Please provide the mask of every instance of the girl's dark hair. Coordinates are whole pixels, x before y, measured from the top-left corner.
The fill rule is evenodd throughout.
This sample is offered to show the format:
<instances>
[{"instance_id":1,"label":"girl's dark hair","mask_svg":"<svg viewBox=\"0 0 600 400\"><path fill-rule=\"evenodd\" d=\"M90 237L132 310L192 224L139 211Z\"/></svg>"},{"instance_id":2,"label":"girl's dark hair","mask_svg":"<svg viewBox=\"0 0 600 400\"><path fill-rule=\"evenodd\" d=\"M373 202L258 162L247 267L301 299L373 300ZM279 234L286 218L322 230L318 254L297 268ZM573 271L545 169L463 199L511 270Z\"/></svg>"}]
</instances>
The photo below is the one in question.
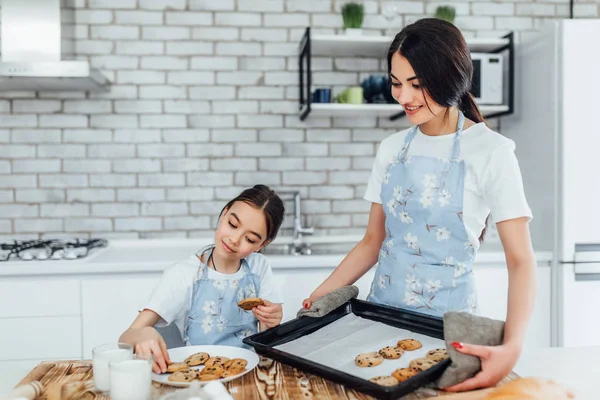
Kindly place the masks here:
<instances>
[{"instance_id":1,"label":"girl's dark hair","mask_svg":"<svg viewBox=\"0 0 600 400\"><path fill-rule=\"evenodd\" d=\"M391 74L392 55L399 53L408 60L414 71L423 90L438 104L443 107L456 107L464 113L465 117L477 123L485 122L481 113L470 92L472 82L473 66L470 51L462 34L456 26L446 21L436 18L424 18L404 27L395 37L388 50L387 58L388 74ZM485 226L478 240L482 242L486 230Z\"/></svg>"},{"instance_id":2,"label":"girl's dark hair","mask_svg":"<svg viewBox=\"0 0 600 400\"><path fill-rule=\"evenodd\" d=\"M271 241L275 238L283 221L285 209L284 204L280 197L272 190L267 186L259 184L245 190L236 197L228 202L221 211L220 216L236 202L241 201L262 210L265 216L267 231L267 236L266 240Z\"/></svg>"},{"instance_id":3,"label":"girl's dark hair","mask_svg":"<svg viewBox=\"0 0 600 400\"><path fill-rule=\"evenodd\" d=\"M420 85L433 100L442 107L451 107L456 106L464 113L465 117L478 123L485 121L470 92L473 72L473 65L469 49L463 36L456 26L446 21L436 18L424 18L404 27L395 37L390 46L387 56L388 73L391 74L391 61L394 54L399 53L408 60L419 80Z\"/></svg>"}]
</instances>

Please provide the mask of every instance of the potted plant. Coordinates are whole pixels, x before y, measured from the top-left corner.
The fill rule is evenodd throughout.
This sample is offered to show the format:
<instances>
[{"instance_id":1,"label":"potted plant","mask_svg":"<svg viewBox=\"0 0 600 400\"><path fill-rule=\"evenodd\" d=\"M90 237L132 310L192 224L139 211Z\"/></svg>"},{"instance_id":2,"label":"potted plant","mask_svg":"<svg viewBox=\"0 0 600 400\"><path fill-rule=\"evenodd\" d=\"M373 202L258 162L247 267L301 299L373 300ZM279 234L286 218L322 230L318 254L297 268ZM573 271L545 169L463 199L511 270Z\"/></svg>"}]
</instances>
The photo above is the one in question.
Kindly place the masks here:
<instances>
[{"instance_id":1,"label":"potted plant","mask_svg":"<svg viewBox=\"0 0 600 400\"><path fill-rule=\"evenodd\" d=\"M450 6L438 6L436 10L435 17L446 21L452 23L454 22L456 12L454 7Z\"/></svg>"},{"instance_id":2,"label":"potted plant","mask_svg":"<svg viewBox=\"0 0 600 400\"><path fill-rule=\"evenodd\" d=\"M342 13L345 31L346 34L351 35L360 35L362 32L362 26L364 15L364 6L359 3L352 2L342 5Z\"/></svg>"}]
</instances>

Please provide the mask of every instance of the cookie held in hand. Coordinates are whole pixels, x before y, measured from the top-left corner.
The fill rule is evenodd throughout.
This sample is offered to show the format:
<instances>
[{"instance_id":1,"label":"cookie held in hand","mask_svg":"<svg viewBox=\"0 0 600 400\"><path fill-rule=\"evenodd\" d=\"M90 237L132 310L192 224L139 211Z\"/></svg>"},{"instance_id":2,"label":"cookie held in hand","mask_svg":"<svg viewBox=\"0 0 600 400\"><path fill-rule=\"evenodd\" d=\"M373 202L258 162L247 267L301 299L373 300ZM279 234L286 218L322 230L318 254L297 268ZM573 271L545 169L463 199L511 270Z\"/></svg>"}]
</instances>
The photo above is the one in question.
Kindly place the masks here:
<instances>
[{"instance_id":1,"label":"cookie held in hand","mask_svg":"<svg viewBox=\"0 0 600 400\"><path fill-rule=\"evenodd\" d=\"M264 301L260 298L247 298L238 302L238 306L243 309L247 311L251 310L255 307L259 305L264 305Z\"/></svg>"}]
</instances>

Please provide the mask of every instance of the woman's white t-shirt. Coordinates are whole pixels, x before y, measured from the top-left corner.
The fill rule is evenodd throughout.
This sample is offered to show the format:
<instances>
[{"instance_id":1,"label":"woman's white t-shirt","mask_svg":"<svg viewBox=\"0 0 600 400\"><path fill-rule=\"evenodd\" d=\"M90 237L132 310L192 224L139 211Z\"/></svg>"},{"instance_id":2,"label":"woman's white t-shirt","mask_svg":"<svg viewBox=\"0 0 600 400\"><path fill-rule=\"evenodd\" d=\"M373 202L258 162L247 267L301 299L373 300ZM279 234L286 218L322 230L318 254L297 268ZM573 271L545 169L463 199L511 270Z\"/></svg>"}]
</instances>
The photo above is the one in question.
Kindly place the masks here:
<instances>
[{"instance_id":1,"label":"woman's white t-shirt","mask_svg":"<svg viewBox=\"0 0 600 400\"><path fill-rule=\"evenodd\" d=\"M191 307L193 286L199 277L199 269L202 263L194 253L187 258L178 262L164 271L161 280L154 289L148 302L141 307L140 311L147 309L156 312L162 319L156 326L165 326L174 322L179 329L180 333L184 338L184 324ZM252 253L246 259L252 273L260 277L260 285L258 297L268 300L274 303L284 303L274 283L272 270L268 259L260 253ZM215 280L240 280L245 274L244 269L240 268L235 274L222 274L208 267L208 278Z\"/></svg>"},{"instance_id":2,"label":"woman's white t-shirt","mask_svg":"<svg viewBox=\"0 0 600 400\"><path fill-rule=\"evenodd\" d=\"M479 237L485 225L486 218L491 213L491 220L495 223L506 220L522 217L533 218L525 196L520 169L514 152L515 146L513 141L488 128L484 123L478 123L464 130L460 139L460 159L464 160L466 173L464 186L463 217L468 236L475 249L479 248ZM392 158L396 156L404 144L405 139L410 129L406 129L384 139L380 144L364 198L374 203L382 203L380 195L383 177ZM427 136L418 129L410 145L408 155L428 156L447 159L451 157L455 134L436 136Z\"/></svg>"}]
</instances>

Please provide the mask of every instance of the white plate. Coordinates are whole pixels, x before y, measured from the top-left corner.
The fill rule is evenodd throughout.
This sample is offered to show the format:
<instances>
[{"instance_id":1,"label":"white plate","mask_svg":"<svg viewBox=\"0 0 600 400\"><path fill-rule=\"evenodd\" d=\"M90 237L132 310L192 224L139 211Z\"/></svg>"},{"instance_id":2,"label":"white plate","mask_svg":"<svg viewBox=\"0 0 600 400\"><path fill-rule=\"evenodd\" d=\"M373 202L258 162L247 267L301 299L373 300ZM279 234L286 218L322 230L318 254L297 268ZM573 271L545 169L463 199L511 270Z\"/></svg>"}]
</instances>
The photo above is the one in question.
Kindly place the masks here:
<instances>
[{"instance_id":1,"label":"white plate","mask_svg":"<svg viewBox=\"0 0 600 400\"><path fill-rule=\"evenodd\" d=\"M174 382L167 380L171 373L157 374L152 372L152 380L159 383L176 387L189 387L192 382L198 382L204 384L217 381L222 382L226 382L237 378L249 372L258 365L259 359L257 354L249 350L240 347L213 345L199 345L195 346L190 346L174 348L168 350L171 362L183 362L189 356L195 353L201 352L205 352L211 356L222 356L230 359L235 358L241 358L247 361L246 370L237 375L210 381L201 381L195 380L191 382ZM191 367L191 369L201 370L204 366Z\"/></svg>"}]
</instances>

